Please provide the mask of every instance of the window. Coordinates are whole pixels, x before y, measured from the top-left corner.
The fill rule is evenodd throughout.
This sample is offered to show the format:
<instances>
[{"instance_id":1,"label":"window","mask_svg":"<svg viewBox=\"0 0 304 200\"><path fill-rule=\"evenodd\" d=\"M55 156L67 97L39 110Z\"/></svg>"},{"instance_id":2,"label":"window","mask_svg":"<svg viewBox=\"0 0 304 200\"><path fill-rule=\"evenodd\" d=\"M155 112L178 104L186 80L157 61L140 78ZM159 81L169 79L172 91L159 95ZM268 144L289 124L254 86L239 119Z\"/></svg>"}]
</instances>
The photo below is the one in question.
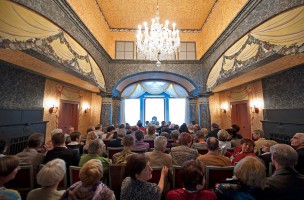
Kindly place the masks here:
<instances>
[{"instance_id":1,"label":"window","mask_svg":"<svg viewBox=\"0 0 304 200\"><path fill-rule=\"evenodd\" d=\"M165 120L165 112L164 114L165 105L164 98L146 98L145 101L145 121L151 121L153 116L156 116L158 121L160 122Z\"/></svg>"},{"instance_id":2,"label":"window","mask_svg":"<svg viewBox=\"0 0 304 200\"><path fill-rule=\"evenodd\" d=\"M140 118L140 99L125 99L125 122L129 123L131 125L136 125L138 121Z\"/></svg>"},{"instance_id":3,"label":"window","mask_svg":"<svg viewBox=\"0 0 304 200\"><path fill-rule=\"evenodd\" d=\"M196 60L196 53L195 42L181 42L179 55L179 60Z\"/></svg>"},{"instance_id":4,"label":"window","mask_svg":"<svg viewBox=\"0 0 304 200\"><path fill-rule=\"evenodd\" d=\"M116 59L134 59L134 43L129 41L116 41L115 56Z\"/></svg>"},{"instance_id":5,"label":"window","mask_svg":"<svg viewBox=\"0 0 304 200\"><path fill-rule=\"evenodd\" d=\"M144 55L143 53L139 52L137 52L137 60L147 60L147 59ZM174 52L173 54L167 57L168 58L164 60L176 60L176 55Z\"/></svg>"},{"instance_id":6,"label":"window","mask_svg":"<svg viewBox=\"0 0 304 200\"><path fill-rule=\"evenodd\" d=\"M176 124L180 125L186 122L185 119L186 121L186 99L184 98L170 98L169 101L169 122L170 120L172 124Z\"/></svg>"}]
</instances>

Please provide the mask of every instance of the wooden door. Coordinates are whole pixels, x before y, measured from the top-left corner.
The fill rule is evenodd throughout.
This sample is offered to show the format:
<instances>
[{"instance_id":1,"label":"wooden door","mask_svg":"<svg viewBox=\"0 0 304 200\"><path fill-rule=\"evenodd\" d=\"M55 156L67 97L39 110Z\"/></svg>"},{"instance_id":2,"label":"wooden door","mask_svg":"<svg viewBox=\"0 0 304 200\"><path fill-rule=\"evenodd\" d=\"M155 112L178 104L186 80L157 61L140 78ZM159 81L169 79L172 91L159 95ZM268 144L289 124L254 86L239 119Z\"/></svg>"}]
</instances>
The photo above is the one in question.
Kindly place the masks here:
<instances>
[{"instance_id":1,"label":"wooden door","mask_svg":"<svg viewBox=\"0 0 304 200\"><path fill-rule=\"evenodd\" d=\"M240 129L239 133L245 138L251 138L251 134L250 115L250 109L248 101L239 101L241 102L237 102L231 103L232 108L231 113L231 118L232 124L237 124L240 128Z\"/></svg>"},{"instance_id":2,"label":"wooden door","mask_svg":"<svg viewBox=\"0 0 304 200\"><path fill-rule=\"evenodd\" d=\"M67 129L68 126L73 126L75 130L78 130L78 115L79 109L78 111L79 105L79 103L77 102L62 100L61 101L60 105L59 118L59 128L61 128L64 132L65 133Z\"/></svg>"}]
</instances>

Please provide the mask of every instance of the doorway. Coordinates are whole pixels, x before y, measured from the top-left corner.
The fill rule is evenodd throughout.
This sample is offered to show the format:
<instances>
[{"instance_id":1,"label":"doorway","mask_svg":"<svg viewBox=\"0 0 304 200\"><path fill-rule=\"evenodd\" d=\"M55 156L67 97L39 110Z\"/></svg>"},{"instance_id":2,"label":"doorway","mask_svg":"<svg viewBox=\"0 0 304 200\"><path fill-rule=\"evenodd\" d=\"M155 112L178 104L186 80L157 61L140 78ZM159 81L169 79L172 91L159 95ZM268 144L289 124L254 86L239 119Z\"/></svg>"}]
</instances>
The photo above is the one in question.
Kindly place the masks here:
<instances>
[{"instance_id":1,"label":"doorway","mask_svg":"<svg viewBox=\"0 0 304 200\"><path fill-rule=\"evenodd\" d=\"M238 101L240 102L235 102L231 103L232 108L231 109L231 118L232 124L237 124L240 128L240 129L239 133L245 138L250 138L251 140L251 133L250 114L250 109L248 101Z\"/></svg>"},{"instance_id":2,"label":"doorway","mask_svg":"<svg viewBox=\"0 0 304 200\"><path fill-rule=\"evenodd\" d=\"M78 130L78 120L79 106L79 102L69 101L65 100L61 100L60 102L59 119L59 123L58 127L62 129L65 134L68 126L73 126L75 130Z\"/></svg>"}]
</instances>

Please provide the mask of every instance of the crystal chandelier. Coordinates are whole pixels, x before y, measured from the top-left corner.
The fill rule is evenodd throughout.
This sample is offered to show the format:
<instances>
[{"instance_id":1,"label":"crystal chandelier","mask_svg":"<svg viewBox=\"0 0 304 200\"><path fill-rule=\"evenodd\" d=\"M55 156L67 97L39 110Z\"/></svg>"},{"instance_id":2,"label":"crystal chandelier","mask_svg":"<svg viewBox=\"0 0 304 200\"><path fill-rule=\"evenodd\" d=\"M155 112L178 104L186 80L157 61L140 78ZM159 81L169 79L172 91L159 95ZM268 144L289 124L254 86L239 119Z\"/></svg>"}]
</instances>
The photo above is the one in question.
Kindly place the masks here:
<instances>
[{"instance_id":1,"label":"crystal chandelier","mask_svg":"<svg viewBox=\"0 0 304 200\"><path fill-rule=\"evenodd\" d=\"M152 19L150 31L146 22L144 22L144 27L142 32L142 26L138 25L137 40L137 52L142 54L148 59L152 61L157 61L156 65L159 66L161 65L161 60L167 59L171 56L177 51L180 46L180 42L179 31L175 29L175 23L172 24L173 30L168 29L169 21L165 21L165 25L159 23L160 18L159 13L158 0L157 2L156 17Z\"/></svg>"}]
</instances>

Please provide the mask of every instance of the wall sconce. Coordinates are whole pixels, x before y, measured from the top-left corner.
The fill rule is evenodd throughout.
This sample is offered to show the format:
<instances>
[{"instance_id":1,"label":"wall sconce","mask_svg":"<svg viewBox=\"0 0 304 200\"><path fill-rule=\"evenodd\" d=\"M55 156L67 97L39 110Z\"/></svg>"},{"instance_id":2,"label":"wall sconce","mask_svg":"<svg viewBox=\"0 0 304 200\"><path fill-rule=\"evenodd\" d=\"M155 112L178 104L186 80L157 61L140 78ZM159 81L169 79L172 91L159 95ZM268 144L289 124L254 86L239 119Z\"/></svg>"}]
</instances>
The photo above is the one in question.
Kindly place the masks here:
<instances>
[{"instance_id":1,"label":"wall sconce","mask_svg":"<svg viewBox=\"0 0 304 200\"><path fill-rule=\"evenodd\" d=\"M49 112L50 114L52 113L56 113L58 110L58 102L54 99L48 99L46 103L47 108L49 108Z\"/></svg>"},{"instance_id":2,"label":"wall sconce","mask_svg":"<svg viewBox=\"0 0 304 200\"><path fill-rule=\"evenodd\" d=\"M254 105L252 108L252 112L257 113L259 113L259 108Z\"/></svg>"},{"instance_id":3,"label":"wall sconce","mask_svg":"<svg viewBox=\"0 0 304 200\"><path fill-rule=\"evenodd\" d=\"M251 101L250 106L253 114L254 113L259 113L259 111L262 107L263 109L263 101L260 99L255 99Z\"/></svg>"},{"instance_id":4,"label":"wall sconce","mask_svg":"<svg viewBox=\"0 0 304 200\"><path fill-rule=\"evenodd\" d=\"M86 104L83 105L84 111L84 113L88 113L90 110L90 105Z\"/></svg>"},{"instance_id":5,"label":"wall sconce","mask_svg":"<svg viewBox=\"0 0 304 200\"><path fill-rule=\"evenodd\" d=\"M223 103L220 107L221 111L224 113L226 113L228 109L228 103Z\"/></svg>"}]
</instances>

